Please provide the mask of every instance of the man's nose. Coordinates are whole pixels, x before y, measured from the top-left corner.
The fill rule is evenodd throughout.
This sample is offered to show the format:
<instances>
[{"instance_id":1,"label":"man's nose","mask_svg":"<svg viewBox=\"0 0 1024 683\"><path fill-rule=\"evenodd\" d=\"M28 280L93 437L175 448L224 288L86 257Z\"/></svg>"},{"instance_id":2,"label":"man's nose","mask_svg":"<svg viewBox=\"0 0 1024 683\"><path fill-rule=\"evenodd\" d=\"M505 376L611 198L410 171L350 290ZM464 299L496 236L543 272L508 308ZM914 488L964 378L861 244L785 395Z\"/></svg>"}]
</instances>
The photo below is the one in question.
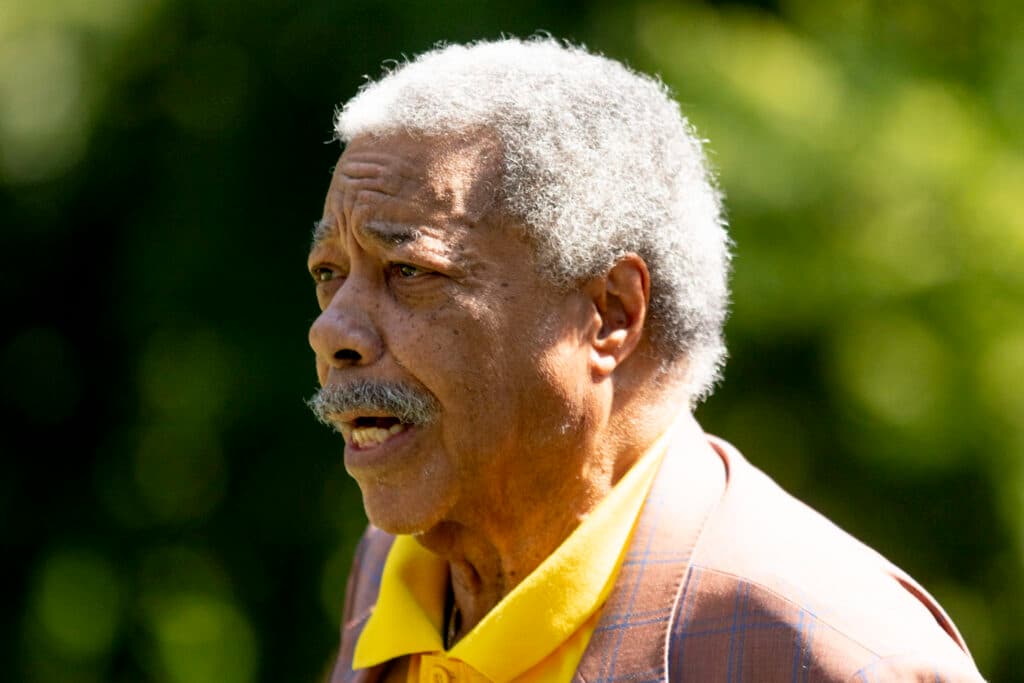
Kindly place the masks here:
<instances>
[{"instance_id":1,"label":"man's nose","mask_svg":"<svg viewBox=\"0 0 1024 683\"><path fill-rule=\"evenodd\" d=\"M375 362L383 352L381 339L364 308L357 306L347 305L342 292L338 292L329 306L323 310L310 327L309 342L317 357L318 365L323 364L330 368L339 369L352 366L369 365Z\"/></svg>"}]
</instances>

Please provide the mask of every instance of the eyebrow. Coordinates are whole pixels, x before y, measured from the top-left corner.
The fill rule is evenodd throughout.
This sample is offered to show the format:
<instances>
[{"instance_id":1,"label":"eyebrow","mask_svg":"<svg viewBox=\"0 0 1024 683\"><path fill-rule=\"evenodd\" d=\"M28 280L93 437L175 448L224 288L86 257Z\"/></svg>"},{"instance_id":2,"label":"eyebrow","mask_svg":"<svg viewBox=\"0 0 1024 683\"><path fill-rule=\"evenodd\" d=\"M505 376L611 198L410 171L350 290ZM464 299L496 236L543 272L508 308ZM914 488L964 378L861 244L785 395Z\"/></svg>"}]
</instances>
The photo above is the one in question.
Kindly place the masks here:
<instances>
[{"instance_id":1,"label":"eyebrow","mask_svg":"<svg viewBox=\"0 0 1024 683\"><path fill-rule=\"evenodd\" d=\"M379 244L390 247L399 246L414 241L421 236L421 231L411 225L381 221L369 221L360 226L359 230L368 238ZM330 238L334 233L336 229L334 222L328 219L320 219L314 223L311 242L311 251Z\"/></svg>"},{"instance_id":2,"label":"eyebrow","mask_svg":"<svg viewBox=\"0 0 1024 683\"><path fill-rule=\"evenodd\" d=\"M362 224L358 230L372 240L386 246L399 246L414 241L421 236L420 230L413 226L406 224L370 220Z\"/></svg>"},{"instance_id":3,"label":"eyebrow","mask_svg":"<svg viewBox=\"0 0 1024 683\"><path fill-rule=\"evenodd\" d=\"M310 251L314 251L320 244L327 240L334 231L334 226L332 222L326 219L320 219L314 222L311 239Z\"/></svg>"}]
</instances>

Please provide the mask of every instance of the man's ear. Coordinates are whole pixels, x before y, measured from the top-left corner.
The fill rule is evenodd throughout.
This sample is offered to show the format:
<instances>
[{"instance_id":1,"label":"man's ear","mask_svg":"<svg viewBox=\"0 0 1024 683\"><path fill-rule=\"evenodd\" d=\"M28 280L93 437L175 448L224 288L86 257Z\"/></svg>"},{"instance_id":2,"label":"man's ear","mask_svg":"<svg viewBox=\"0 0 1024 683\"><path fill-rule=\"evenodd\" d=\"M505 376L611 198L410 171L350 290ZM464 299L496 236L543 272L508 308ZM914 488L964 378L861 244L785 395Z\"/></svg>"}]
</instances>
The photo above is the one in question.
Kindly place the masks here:
<instances>
[{"instance_id":1,"label":"man's ear","mask_svg":"<svg viewBox=\"0 0 1024 683\"><path fill-rule=\"evenodd\" d=\"M592 371L599 377L608 376L633 352L641 340L646 319L650 293L650 278L648 269L643 259L636 254L630 253L619 259L607 273L588 282L585 289L593 305L593 323L587 340L591 347L590 360Z\"/></svg>"}]
</instances>

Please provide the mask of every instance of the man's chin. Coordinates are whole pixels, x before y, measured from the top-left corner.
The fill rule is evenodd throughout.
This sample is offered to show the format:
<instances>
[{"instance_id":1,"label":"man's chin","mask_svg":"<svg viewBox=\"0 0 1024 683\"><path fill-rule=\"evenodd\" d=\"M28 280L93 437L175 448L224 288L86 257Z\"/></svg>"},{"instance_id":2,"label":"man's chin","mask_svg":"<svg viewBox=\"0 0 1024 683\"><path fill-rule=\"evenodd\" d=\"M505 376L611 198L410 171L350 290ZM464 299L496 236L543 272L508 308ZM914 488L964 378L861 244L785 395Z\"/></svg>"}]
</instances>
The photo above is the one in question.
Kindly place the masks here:
<instances>
[{"instance_id":1,"label":"man's chin","mask_svg":"<svg viewBox=\"0 0 1024 683\"><path fill-rule=\"evenodd\" d=\"M396 519L391 515L377 515L371 514L368 509L367 514L370 524L379 529L393 535L418 535L422 534L431 528L429 525L418 523L414 520L404 519Z\"/></svg>"},{"instance_id":2,"label":"man's chin","mask_svg":"<svg viewBox=\"0 0 1024 683\"><path fill-rule=\"evenodd\" d=\"M427 505L415 505L411 501L412 496L390 495L379 496L364 489L363 497L364 509L370 524L392 535L420 535L434 528L442 521L444 509L436 499Z\"/></svg>"}]
</instances>

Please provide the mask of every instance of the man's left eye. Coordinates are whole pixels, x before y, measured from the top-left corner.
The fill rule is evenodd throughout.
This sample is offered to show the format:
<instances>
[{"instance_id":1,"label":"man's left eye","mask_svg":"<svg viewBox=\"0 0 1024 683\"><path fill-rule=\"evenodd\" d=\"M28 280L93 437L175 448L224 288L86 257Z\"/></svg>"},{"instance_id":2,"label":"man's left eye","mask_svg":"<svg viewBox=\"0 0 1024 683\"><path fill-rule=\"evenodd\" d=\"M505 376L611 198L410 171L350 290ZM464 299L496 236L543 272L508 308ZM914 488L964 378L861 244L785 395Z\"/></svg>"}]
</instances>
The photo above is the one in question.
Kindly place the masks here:
<instances>
[{"instance_id":1,"label":"man's left eye","mask_svg":"<svg viewBox=\"0 0 1024 683\"><path fill-rule=\"evenodd\" d=\"M424 273L425 271L413 265L399 263L399 264L392 264L392 271L399 276L403 278L411 278Z\"/></svg>"}]
</instances>

